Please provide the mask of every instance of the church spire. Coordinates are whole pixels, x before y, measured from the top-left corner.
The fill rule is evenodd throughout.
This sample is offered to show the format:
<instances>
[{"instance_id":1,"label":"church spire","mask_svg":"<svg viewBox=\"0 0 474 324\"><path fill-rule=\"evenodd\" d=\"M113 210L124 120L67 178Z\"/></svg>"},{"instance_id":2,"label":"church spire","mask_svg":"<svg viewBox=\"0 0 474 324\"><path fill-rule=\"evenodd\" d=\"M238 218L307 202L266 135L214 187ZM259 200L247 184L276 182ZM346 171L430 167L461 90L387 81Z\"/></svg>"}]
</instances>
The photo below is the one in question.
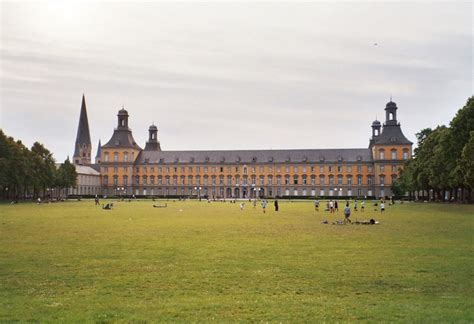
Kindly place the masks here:
<instances>
[{"instance_id":1,"label":"church spire","mask_svg":"<svg viewBox=\"0 0 474 324\"><path fill-rule=\"evenodd\" d=\"M95 159L95 163L98 164L102 163L101 162L100 158L101 156L101 140L99 139L97 151Z\"/></svg>"},{"instance_id":2,"label":"church spire","mask_svg":"<svg viewBox=\"0 0 474 324\"><path fill-rule=\"evenodd\" d=\"M85 97L83 93L82 100L81 109L78 127L75 145L75 149L73 159L75 164L91 164L91 143L89 127L86 106Z\"/></svg>"}]
</instances>

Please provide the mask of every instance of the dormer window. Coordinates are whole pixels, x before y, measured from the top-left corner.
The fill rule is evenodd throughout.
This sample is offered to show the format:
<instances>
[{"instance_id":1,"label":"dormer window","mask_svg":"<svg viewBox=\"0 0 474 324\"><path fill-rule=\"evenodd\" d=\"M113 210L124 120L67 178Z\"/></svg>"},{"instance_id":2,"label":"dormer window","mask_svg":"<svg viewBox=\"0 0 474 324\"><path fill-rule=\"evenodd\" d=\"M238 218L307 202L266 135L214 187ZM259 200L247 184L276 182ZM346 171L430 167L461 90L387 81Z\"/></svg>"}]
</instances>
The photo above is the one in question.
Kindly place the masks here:
<instances>
[{"instance_id":1,"label":"dormer window","mask_svg":"<svg viewBox=\"0 0 474 324\"><path fill-rule=\"evenodd\" d=\"M205 157L205 162L209 162L209 157Z\"/></svg>"},{"instance_id":2,"label":"dormer window","mask_svg":"<svg viewBox=\"0 0 474 324\"><path fill-rule=\"evenodd\" d=\"M256 162L257 160L258 159L254 156L253 158L252 156L252 162Z\"/></svg>"},{"instance_id":3,"label":"dormer window","mask_svg":"<svg viewBox=\"0 0 474 324\"><path fill-rule=\"evenodd\" d=\"M225 157L221 157L221 162L225 162Z\"/></svg>"},{"instance_id":4,"label":"dormer window","mask_svg":"<svg viewBox=\"0 0 474 324\"><path fill-rule=\"evenodd\" d=\"M305 155L302 160L304 161L302 162L307 162L308 160L308 159Z\"/></svg>"},{"instance_id":5,"label":"dormer window","mask_svg":"<svg viewBox=\"0 0 474 324\"><path fill-rule=\"evenodd\" d=\"M273 162L274 158L273 157L269 157L268 160L269 162Z\"/></svg>"},{"instance_id":6,"label":"dormer window","mask_svg":"<svg viewBox=\"0 0 474 324\"><path fill-rule=\"evenodd\" d=\"M159 164L160 162L162 164L164 161L163 157L162 159L161 157L159 160Z\"/></svg>"},{"instance_id":7,"label":"dormer window","mask_svg":"<svg viewBox=\"0 0 474 324\"><path fill-rule=\"evenodd\" d=\"M190 160L191 163L194 163L194 159L195 161L194 157L191 157Z\"/></svg>"},{"instance_id":8,"label":"dormer window","mask_svg":"<svg viewBox=\"0 0 474 324\"><path fill-rule=\"evenodd\" d=\"M325 160L324 156L320 156L319 159L320 162L324 162Z\"/></svg>"},{"instance_id":9,"label":"dormer window","mask_svg":"<svg viewBox=\"0 0 474 324\"><path fill-rule=\"evenodd\" d=\"M358 156L357 157L357 161L362 161L362 157L360 155Z\"/></svg>"},{"instance_id":10,"label":"dormer window","mask_svg":"<svg viewBox=\"0 0 474 324\"><path fill-rule=\"evenodd\" d=\"M338 162L342 162L343 160L342 156L339 156L338 158Z\"/></svg>"}]
</instances>

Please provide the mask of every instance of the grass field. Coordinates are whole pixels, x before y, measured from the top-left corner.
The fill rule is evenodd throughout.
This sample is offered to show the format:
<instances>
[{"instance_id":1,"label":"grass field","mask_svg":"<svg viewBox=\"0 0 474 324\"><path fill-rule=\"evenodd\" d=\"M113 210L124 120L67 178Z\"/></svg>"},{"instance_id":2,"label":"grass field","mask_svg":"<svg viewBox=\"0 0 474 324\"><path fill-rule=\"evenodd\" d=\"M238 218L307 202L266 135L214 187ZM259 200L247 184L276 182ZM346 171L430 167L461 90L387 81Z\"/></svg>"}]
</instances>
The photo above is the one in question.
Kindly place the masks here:
<instances>
[{"instance_id":1,"label":"grass field","mask_svg":"<svg viewBox=\"0 0 474 324\"><path fill-rule=\"evenodd\" d=\"M226 321L312 322L319 321L377 321L474 322L473 283L474 266L473 253L474 206L427 204L409 204L389 206L382 216L366 204L366 213L353 213L352 220L376 218L382 224L373 226L353 225L340 226L320 224L322 220L342 219L342 211L334 217L323 211L315 212L310 202L280 202L280 211L276 214L271 207L264 215L260 207L253 209L248 202L242 212L236 203L168 202L168 208L152 208L152 201L115 202L115 210L103 211L90 201L40 205L26 204L0 206L0 321L148 321L189 322Z\"/></svg>"}]
</instances>

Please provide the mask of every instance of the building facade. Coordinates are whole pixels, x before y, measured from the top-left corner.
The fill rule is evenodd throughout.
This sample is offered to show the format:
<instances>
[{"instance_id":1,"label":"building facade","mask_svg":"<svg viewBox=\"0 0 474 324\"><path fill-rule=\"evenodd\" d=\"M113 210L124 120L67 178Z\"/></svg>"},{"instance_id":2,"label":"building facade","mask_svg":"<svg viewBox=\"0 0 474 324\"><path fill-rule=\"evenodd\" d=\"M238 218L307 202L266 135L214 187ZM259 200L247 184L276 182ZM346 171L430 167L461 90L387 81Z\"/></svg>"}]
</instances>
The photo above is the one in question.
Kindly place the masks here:
<instances>
[{"instance_id":1,"label":"building facade","mask_svg":"<svg viewBox=\"0 0 474 324\"><path fill-rule=\"evenodd\" d=\"M101 180L101 176L99 172L91 166L83 165L75 165L77 176L77 186L68 189L68 195L81 196L91 196L100 195L102 192Z\"/></svg>"},{"instance_id":2,"label":"building facade","mask_svg":"<svg viewBox=\"0 0 474 324\"><path fill-rule=\"evenodd\" d=\"M343 149L261 150L166 151L162 150L158 137L158 128L153 124L148 131L148 140L143 149L136 143L129 125L129 114L124 108L119 111L117 117L117 125L110 140L104 145L98 148L95 167L100 169L102 194L107 195L178 197L242 198L275 197L371 197L391 196L391 183L397 179L401 167L412 154L412 143L403 135L400 124L397 120L397 105L391 101L385 107L386 119L384 124L376 120L372 124L372 135L367 148Z\"/></svg>"}]
</instances>

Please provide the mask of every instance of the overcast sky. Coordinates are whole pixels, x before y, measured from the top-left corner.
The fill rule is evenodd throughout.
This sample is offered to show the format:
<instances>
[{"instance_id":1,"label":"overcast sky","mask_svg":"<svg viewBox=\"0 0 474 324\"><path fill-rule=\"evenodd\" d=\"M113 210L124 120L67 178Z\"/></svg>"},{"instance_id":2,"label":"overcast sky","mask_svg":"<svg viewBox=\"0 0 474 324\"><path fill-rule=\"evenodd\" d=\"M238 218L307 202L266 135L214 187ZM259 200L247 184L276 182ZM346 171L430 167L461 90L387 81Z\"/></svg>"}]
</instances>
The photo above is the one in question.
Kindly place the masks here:
<instances>
[{"instance_id":1,"label":"overcast sky","mask_svg":"<svg viewBox=\"0 0 474 324\"><path fill-rule=\"evenodd\" d=\"M266 2L206 3L74 2L53 1L36 3L1 3L0 127L9 135L21 140L29 146L39 140L51 150L58 161L73 154L82 94L85 93L94 154L100 137L103 144L110 139L115 126L117 111L124 105L130 115L129 124L139 145L144 146L149 125L154 122L158 127L163 150L210 149L344 148L367 147L374 118L384 121L384 108L391 95L399 107L398 118L407 137L415 142L414 134L422 128L448 123L473 92L473 59L472 4L468 2L354 2L278 3Z\"/></svg>"}]
</instances>

